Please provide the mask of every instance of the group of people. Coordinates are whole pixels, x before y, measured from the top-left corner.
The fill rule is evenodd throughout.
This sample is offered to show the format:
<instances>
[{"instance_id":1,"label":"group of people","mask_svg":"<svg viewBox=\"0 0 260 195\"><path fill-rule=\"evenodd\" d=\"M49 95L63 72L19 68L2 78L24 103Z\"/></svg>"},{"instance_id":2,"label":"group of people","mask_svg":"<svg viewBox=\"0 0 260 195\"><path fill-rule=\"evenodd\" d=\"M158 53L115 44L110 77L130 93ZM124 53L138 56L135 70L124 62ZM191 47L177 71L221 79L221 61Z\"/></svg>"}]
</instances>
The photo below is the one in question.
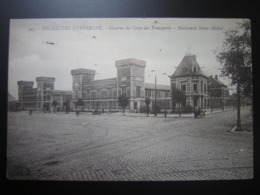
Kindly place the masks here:
<instances>
[{"instance_id":1,"label":"group of people","mask_svg":"<svg viewBox=\"0 0 260 195\"><path fill-rule=\"evenodd\" d=\"M205 117L205 111L200 108L200 106L195 106L194 109L194 118L197 118L199 115L202 119L202 117Z\"/></svg>"}]
</instances>

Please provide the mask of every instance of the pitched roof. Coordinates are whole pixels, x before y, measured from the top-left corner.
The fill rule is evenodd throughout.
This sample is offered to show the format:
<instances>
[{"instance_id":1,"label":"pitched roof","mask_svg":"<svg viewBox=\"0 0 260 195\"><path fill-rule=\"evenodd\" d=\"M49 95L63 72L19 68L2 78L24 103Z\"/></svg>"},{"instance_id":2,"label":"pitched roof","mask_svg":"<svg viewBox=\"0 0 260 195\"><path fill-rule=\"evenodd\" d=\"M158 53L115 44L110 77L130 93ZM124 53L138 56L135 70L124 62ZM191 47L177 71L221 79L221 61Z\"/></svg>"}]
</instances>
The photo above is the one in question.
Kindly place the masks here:
<instances>
[{"instance_id":1,"label":"pitched roof","mask_svg":"<svg viewBox=\"0 0 260 195\"><path fill-rule=\"evenodd\" d=\"M208 77L211 84L210 85L215 87L222 86L227 87L225 84L218 79L213 78L212 75L209 77Z\"/></svg>"},{"instance_id":2,"label":"pitched roof","mask_svg":"<svg viewBox=\"0 0 260 195\"><path fill-rule=\"evenodd\" d=\"M187 76L202 76L207 77L202 71L199 65L196 60L196 56L194 55L186 55L182 60L175 72L174 72L172 76L174 77Z\"/></svg>"},{"instance_id":3,"label":"pitched roof","mask_svg":"<svg viewBox=\"0 0 260 195\"><path fill-rule=\"evenodd\" d=\"M15 101L16 100L14 96L8 92L8 101Z\"/></svg>"},{"instance_id":4,"label":"pitched roof","mask_svg":"<svg viewBox=\"0 0 260 195\"><path fill-rule=\"evenodd\" d=\"M165 90L169 91L170 90L170 86L168 85L163 85L157 84L156 87L157 90ZM145 89L150 89L154 90L155 88L155 84L149 83L145 83Z\"/></svg>"}]
</instances>

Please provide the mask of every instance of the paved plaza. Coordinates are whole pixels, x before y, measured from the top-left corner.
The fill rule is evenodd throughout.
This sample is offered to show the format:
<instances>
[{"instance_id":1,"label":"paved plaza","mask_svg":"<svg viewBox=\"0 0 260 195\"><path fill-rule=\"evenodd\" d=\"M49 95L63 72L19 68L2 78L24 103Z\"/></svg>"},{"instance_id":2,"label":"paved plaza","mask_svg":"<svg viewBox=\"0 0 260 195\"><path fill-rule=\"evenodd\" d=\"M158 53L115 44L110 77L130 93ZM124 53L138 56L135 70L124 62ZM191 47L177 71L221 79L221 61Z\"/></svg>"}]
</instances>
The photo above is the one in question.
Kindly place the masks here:
<instances>
[{"instance_id":1,"label":"paved plaza","mask_svg":"<svg viewBox=\"0 0 260 195\"><path fill-rule=\"evenodd\" d=\"M30 116L28 112L8 113L7 164L7 175L8 179L29 180L109 181L161 181L192 180L214 180L247 179L253 178L253 132L235 133L230 132L236 122L236 109L208 115L201 119L195 119L191 117L169 117L165 118L161 115L146 117L146 114L140 115L127 114L124 116L120 113L96 115L82 114L78 117L73 113L68 114L60 113L39 113L35 112ZM241 111L242 120L249 118L249 107L243 107Z\"/></svg>"}]
</instances>

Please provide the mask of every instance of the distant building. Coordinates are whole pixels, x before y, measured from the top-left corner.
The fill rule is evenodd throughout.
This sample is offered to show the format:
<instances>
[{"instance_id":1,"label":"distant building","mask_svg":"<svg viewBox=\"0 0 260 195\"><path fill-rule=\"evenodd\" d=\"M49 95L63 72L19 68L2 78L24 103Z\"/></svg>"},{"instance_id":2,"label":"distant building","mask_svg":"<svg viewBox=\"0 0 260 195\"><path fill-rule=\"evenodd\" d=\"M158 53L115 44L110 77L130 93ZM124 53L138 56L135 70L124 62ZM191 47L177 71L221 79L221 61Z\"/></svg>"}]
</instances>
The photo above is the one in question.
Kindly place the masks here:
<instances>
[{"instance_id":1,"label":"distant building","mask_svg":"<svg viewBox=\"0 0 260 195\"><path fill-rule=\"evenodd\" d=\"M10 94L8 90L8 110L11 111L16 111L17 110L18 102L15 98L11 93Z\"/></svg>"},{"instance_id":2,"label":"distant building","mask_svg":"<svg viewBox=\"0 0 260 195\"><path fill-rule=\"evenodd\" d=\"M209 90L210 98L210 106L214 108L215 107L220 107L229 106L231 103L231 98L229 95L229 91L224 83L220 81L217 75L215 75L214 79L212 75L211 74L208 78L209 83L210 87L210 92Z\"/></svg>"},{"instance_id":3,"label":"distant building","mask_svg":"<svg viewBox=\"0 0 260 195\"><path fill-rule=\"evenodd\" d=\"M48 110L51 109L51 105L53 100L57 100L58 106L61 109L63 101L72 99L72 92L68 91L54 90L54 84L55 78L53 77L37 77L36 80L37 84L37 88L33 88L34 82L32 81L18 81L18 93L19 109L26 110L31 109L42 110L44 106L46 107L46 111L50 111Z\"/></svg>"},{"instance_id":4,"label":"distant building","mask_svg":"<svg viewBox=\"0 0 260 195\"><path fill-rule=\"evenodd\" d=\"M84 104L82 108L87 111L91 111L97 109L103 109L109 111L117 111L121 108L118 104L118 97L124 93L129 97L129 106L126 108L133 112L140 112L141 108L145 106L145 97L149 96L151 99L150 108L155 104L155 84L145 83L145 69L146 63L145 61L132 58L119 60L114 63L117 69L117 77L107 79L95 80L95 70L85 69L79 69L71 70L72 80L72 91L54 90L55 77L36 77L37 87L33 89L34 81L18 81L19 108L23 110L33 109L38 110L46 109L48 112L52 107L52 102L57 100L57 111L63 110L64 102L69 101L71 109L75 109L77 100L81 98ZM171 100L170 93L170 86L164 85L156 85L156 89L157 93L156 98L156 105L163 109L170 109L170 104Z\"/></svg>"},{"instance_id":5,"label":"distant building","mask_svg":"<svg viewBox=\"0 0 260 195\"><path fill-rule=\"evenodd\" d=\"M176 88L181 90L184 92L186 96L186 100L184 101L184 105L180 105L183 107L189 105L193 107L198 106L203 107L207 107L209 104L209 86L208 77L202 72L201 68L197 62L196 57L195 55L187 55L186 54L179 65L176 70L170 78L171 78L171 89Z\"/></svg>"}]
</instances>

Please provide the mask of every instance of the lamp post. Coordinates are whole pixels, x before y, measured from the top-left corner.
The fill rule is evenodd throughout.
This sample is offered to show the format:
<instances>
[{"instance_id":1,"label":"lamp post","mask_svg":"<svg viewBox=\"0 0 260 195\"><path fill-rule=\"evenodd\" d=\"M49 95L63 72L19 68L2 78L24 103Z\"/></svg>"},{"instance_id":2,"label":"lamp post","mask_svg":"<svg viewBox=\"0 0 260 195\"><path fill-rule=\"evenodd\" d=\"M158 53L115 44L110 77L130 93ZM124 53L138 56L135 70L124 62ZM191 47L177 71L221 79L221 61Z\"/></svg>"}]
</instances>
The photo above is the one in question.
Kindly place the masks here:
<instances>
[{"instance_id":1,"label":"lamp post","mask_svg":"<svg viewBox=\"0 0 260 195\"><path fill-rule=\"evenodd\" d=\"M165 92L164 103L164 108L165 110L164 117L167 117L166 106L167 101L166 98L166 93L168 92ZM167 75L167 73L163 73L163 75Z\"/></svg>"},{"instance_id":2,"label":"lamp post","mask_svg":"<svg viewBox=\"0 0 260 195\"><path fill-rule=\"evenodd\" d=\"M94 80L93 78L92 85L92 104L93 112L95 110L95 106L94 103L95 99L94 94ZM94 76L97 74L99 73L94 73ZM90 97L91 97L91 96L90 95Z\"/></svg>"},{"instance_id":3,"label":"lamp post","mask_svg":"<svg viewBox=\"0 0 260 195\"><path fill-rule=\"evenodd\" d=\"M155 75L155 101L154 112L154 116L157 116L157 111L156 107L157 99L157 82L156 73ZM155 70L151 70L151 72L155 72Z\"/></svg>"}]
</instances>

